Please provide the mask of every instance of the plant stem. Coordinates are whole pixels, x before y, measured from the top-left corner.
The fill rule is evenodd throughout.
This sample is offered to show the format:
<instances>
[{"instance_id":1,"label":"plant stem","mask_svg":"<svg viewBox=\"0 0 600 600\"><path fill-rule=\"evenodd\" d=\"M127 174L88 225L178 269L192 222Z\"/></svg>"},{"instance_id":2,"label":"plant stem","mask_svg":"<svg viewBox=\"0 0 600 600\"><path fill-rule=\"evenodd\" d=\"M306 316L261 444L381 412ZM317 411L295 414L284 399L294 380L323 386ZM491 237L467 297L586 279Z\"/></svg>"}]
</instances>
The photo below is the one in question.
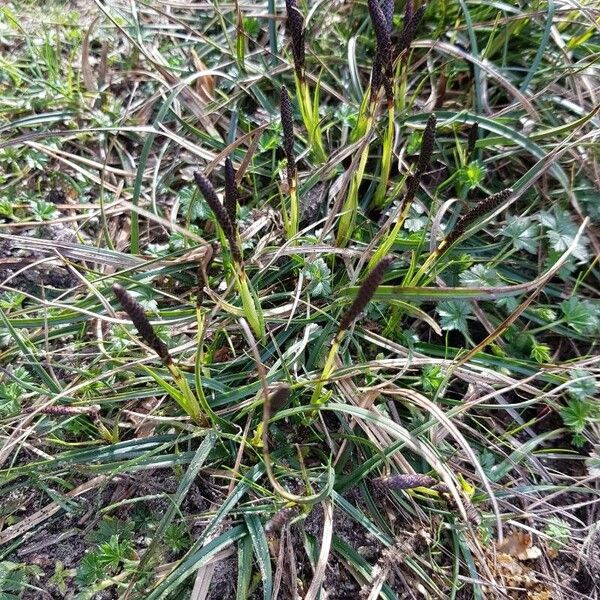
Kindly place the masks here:
<instances>
[{"instance_id":1,"label":"plant stem","mask_svg":"<svg viewBox=\"0 0 600 600\"><path fill-rule=\"evenodd\" d=\"M378 185L375 192L372 202L375 207L379 208L383 206L385 200L391 167L393 143L394 139L395 125L394 121L395 117L395 110L392 104L387 111L388 119L386 132L382 146L382 154L381 171Z\"/></svg>"},{"instance_id":2,"label":"plant stem","mask_svg":"<svg viewBox=\"0 0 600 600\"><path fill-rule=\"evenodd\" d=\"M326 398L323 398L323 390L325 383L329 378L333 371L333 366L341 341L340 337L336 337L332 343L326 362L320 377L316 385L310 402L311 406L319 407L326 402ZM309 413L312 420L316 413Z\"/></svg>"}]
</instances>

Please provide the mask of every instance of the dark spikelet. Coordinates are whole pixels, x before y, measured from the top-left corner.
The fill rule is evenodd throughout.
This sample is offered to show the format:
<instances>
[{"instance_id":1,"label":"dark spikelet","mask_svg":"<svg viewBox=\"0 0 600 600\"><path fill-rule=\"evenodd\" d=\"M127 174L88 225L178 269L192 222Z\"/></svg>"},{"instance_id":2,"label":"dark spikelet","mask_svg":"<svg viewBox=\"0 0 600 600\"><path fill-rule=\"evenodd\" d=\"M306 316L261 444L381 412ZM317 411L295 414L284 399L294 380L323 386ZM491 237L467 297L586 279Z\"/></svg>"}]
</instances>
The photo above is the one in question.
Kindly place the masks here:
<instances>
[{"instance_id":1,"label":"dark spikelet","mask_svg":"<svg viewBox=\"0 0 600 600\"><path fill-rule=\"evenodd\" d=\"M383 75L383 88L385 91L385 100L389 109L390 107L394 106L394 89L392 85L392 79L390 69L386 69L386 71Z\"/></svg>"},{"instance_id":2,"label":"dark spikelet","mask_svg":"<svg viewBox=\"0 0 600 600\"><path fill-rule=\"evenodd\" d=\"M286 8L293 56L296 75L302 82L304 79L305 50L304 31L304 19L298 7L296 0L286 0Z\"/></svg>"},{"instance_id":3,"label":"dark spikelet","mask_svg":"<svg viewBox=\"0 0 600 600\"><path fill-rule=\"evenodd\" d=\"M368 5L370 16L376 36L377 47L377 51L385 61L389 59L390 35L386 17L383 12L378 0L368 0Z\"/></svg>"},{"instance_id":4,"label":"dark spikelet","mask_svg":"<svg viewBox=\"0 0 600 600\"><path fill-rule=\"evenodd\" d=\"M372 298L382 281L385 274L394 260L394 256L388 255L380 260L380 261L367 276L361 285L359 289L356 297L351 305L343 315L338 330L338 334L348 329L364 309Z\"/></svg>"},{"instance_id":5,"label":"dark spikelet","mask_svg":"<svg viewBox=\"0 0 600 600\"><path fill-rule=\"evenodd\" d=\"M272 413L276 412L282 408L288 403L291 389L289 385L285 384L280 384L270 393L269 398L270 408Z\"/></svg>"},{"instance_id":6,"label":"dark spikelet","mask_svg":"<svg viewBox=\"0 0 600 600\"><path fill-rule=\"evenodd\" d=\"M411 22L414 12L414 5L413 0L407 0L405 6L403 24L403 28L406 28L407 24Z\"/></svg>"},{"instance_id":7,"label":"dark spikelet","mask_svg":"<svg viewBox=\"0 0 600 600\"><path fill-rule=\"evenodd\" d=\"M400 53L408 49L413 41L419 24L425 12L425 5L422 5L414 14L408 23L406 23L399 37L397 48L399 53Z\"/></svg>"},{"instance_id":8,"label":"dark spikelet","mask_svg":"<svg viewBox=\"0 0 600 600\"><path fill-rule=\"evenodd\" d=\"M291 186L296 173L296 165L294 147L293 111L287 88L282 85L280 95L280 108L281 122L283 130L283 142L284 150L287 160L288 184Z\"/></svg>"},{"instance_id":9,"label":"dark spikelet","mask_svg":"<svg viewBox=\"0 0 600 600\"><path fill-rule=\"evenodd\" d=\"M415 197L417 191L419 187L420 180L418 176L412 176L412 175L407 178L406 186L406 190L401 202L399 214L401 214L404 209L405 205L412 203Z\"/></svg>"},{"instance_id":10,"label":"dark spikelet","mask_svg":"<svg viewBox=\"0 0 600 600\"><path fill-rule=\"evenodd\" d=\"M466 150L467 157L471 157L476 149L476 144L478 140L479 136L479 127L478 122L474 122L469 131L467 143L467 152Z\"/></svg>"},{"instance_id":11,"label":"dark spikelet","mask_svg":"<svg viewBox=\"0 0 600 600\"><path fill-rule=\"evenodd\" d=\"M431 489L438 492L442 494L449 494L450 492L449 488L448 487L445 483L439 483L431 487Z\"/></svg>"},{"instance_id":12,"label":"dark spikelet","mask_svg":"<svg viewBox=\"0 0 600 600\"><path fill-rule=\"evenodd\" d=\"M154 329L149 320L146 316L142 305L138 302L119 284L113 284L113 291L120 303L123 309L129 317L140 335L144 340L156 353L164 363L171 363L171 358L167 346L156 334Z\"/></svg>"},{"instance_id":13,"label":"dark spikelet","mask_svg":"<svg viewBox=\"0 0 600 600\"><path fill-rule=\"evenodd\" d=\"M445 245L449 245L453 243L464 234L468 227L480 218L501 205L510 197L513 191L511 188L507 188L481 201L458 220L455 227L445 239Z\"/></svg>"},{"instance_id":14,"label":"dark spikelet","mask_svg":"<svg viewBox=\"0 0 600 600\"><path fill-rule=\"evenodd\" d=\"M286 507L278 511L265 525L265 532L269 537L273 537L279 535L284 527L286 525L296 516L299 514L299 508L296 506L289 506L291 507Z\"/></svg>"},{"instance_id":15,"label":"dark spikelet","mask_svg":"<svg viewBox=\"0 0 600 600\"><path fill-rule=\"evenodd\" d=\"M386 20L388 35L391 35L393 23L393 17L395 5L395 0L382 0L381 8Z\"/></svg>"},{"instance_id":16,"label":"dark spikelet","mask_svg":"<svg viewBox=\"0 0 600 600\"><path fill-rule=\"evenodd\" d=\"M373 103L376 98L382 83L382 66L380 54L376 53L372 67L371 75L370 88L370 102Z\"/></svg>"},{"instance_id":17,"label":"dark spikelet","mask_svg":"<svg viewBox=\"0 0 600 600\"><path fill-rule=\"evenodd\" d=\"M236 263L242 264L242 257L237 242L233 225L226 210L218 198L213 186L207 177L200 171L194 172L194 179L200 191L213 212L229 243L231 254Z\"/></svg>"},{"instance_id":18,"label":"dark spikelet","mask_svg":"<svg viewBox=\"0 0 600 600\"><path fill-rule=\"evenodd\" d=\"M385 90L388 105L393 105L392 72L391 54L390 49L391 45L390 36L390 25L387 17L379 3L379 0L368 0L368 6L371 19L376 37L376 53L373 64L372 71L370 97L371 103L375 100L382 82ZM392 1L391 11L393 12L393 0ZM386 10L390 10L389 5Z\"/></svg>"},{"instance_id":19,"label":"dark spikelet","mask_svg":"<svg viewBox=\"0 0 600 600\"><path fill-rule=\"evenodd\" d=\"M236 175L234 167L230 157L226 157L224 172L225 178L225 194L224 205L231 223L235 226L238 201L238 192L235 177Z\"/></svg>"},{"instance_id":20,"label":"dark spikelet","mask_svg":"<svg viewBox=\"0 0 600 600\"><path fill-rule=\"evenodd\" d=\"M434 149L436 130L436 124L437 120L435 114L431 113L429 117L422 137L419 158L418 160L417 171L420 175L426 172L430 169L431 159Z\"/></svg>"},{"instance_id":21,"label":"dark spikelet","mask_svg":"<svg viewBox=\"0 0 600 600\"><path fill-rule=\"evenodd\" d=\"M227 212L221 203L211 182L202 172L198 171L193 173L196 184L210 208L213 212L218 222L226 236L228 238L233 235L233 226L231 221Z\"/></svg>"},{"instance_id":22,"label":"dark spikelet","mask_svg":"<svg viewBox=\"0 0 600 600\"><path fill-rule=\"evenodd\" d=\"M409 176L407 180L406 187L406 192L405 197L406 201L412 202L414 198L419 187L419 178L415 176Z\"/></svg>"},{"instance_id":23,"label":"dark spikelet","mask_svg":"<svg viewBox=\"0 0 600 600\"><path fill-rule=\"evenodd\" d=\"M381 477L373 481L377 487L395 490L402 490L420 487L430 488L437 483L436 479L430 476L422 474L399 474L394 476Z\"/></svg>"}]
</instances>

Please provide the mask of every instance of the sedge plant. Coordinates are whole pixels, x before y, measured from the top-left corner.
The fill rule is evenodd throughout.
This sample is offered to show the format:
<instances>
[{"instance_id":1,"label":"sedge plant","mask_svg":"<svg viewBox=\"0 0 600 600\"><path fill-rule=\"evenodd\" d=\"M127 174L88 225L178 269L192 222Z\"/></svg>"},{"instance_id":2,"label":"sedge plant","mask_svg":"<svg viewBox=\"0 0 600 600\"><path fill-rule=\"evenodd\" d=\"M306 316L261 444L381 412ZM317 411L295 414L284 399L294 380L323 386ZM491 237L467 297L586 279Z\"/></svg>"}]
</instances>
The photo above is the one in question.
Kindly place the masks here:
<instances>
[{"instance_id":1,"label":"sedge plant","mask_svg":"<svg viewBox=\"0 0 600 600\"><path fill-rule=\"evenodd\" d=\"M293 114L292 107L288 92L285 86L282 86L280 94L280 113L283 132L283 144L287 165L287 185L289 197L289 210L284 202L282 206L282 214L284 221L285 228L288 239L292 239L298 233L299 219L299 209L296 160L294 148Z\"/></svg>"},{"instance_id":2,"label":"sedge plant","mask_svg":"<svg viewBox=\"0 0 600 600\"><path fill-rule=\"evenodd\" d=\"M194 172L194 179L198 188L212 211L229 248L232 264L231 275L241 299L243 312L255 334L261 339L265 337L265 324L259 300L253 290L249 279L244 268L243 258L238 236L237 228L235 224L235 216L237 200L237 192L235 188L235 174L233 170L233 165L226 167L226 183L225 206L221 203L211 182L201 171Z\"/></svg>"},{"instance_id":3,"label":"sedge plant","mask_svg":"<svg viewBox=\"0 0 600 600\"><path fill-rule=\"evenodd\" d=\"M311 405L317 408L327 402L328 394L324 393L324 385L331 376L333 372L335 359L346 333L363 311L372 298L394 260L394 256L388 255L381 259L365 278L359 288L356 297L348 309L344 312L333 340L322 372L313 392L311 400Z\"/></svg>"},{"instance_id":4,"label":"sedge plant","mask_svg":"<svg viewBox=\"0 0 600 600\"><path fill-rule=\"evenodd\" d=\"M405 13L404 26L397 47L393 47L391 39L394 3L388 0L380 4L378 0L369 0L368 4L370 16L376 39L376 50L373 62L369 87L365 93L360 107L356 126L351 137L355 142L369 135L376 121L380 90L383 86L386 102L387 126L382 142L382 151L381 170L372 203L374 207L381 208L385 202L392 162L395 125L395 97L404 95L402 89L397 93L394 92L396 80L393 55L403 56L416 34L416 30L424 12L424 6L414 13L407 3L407 13ZM336 238L336 245L343 247L348 243L355 226L358 209L358 194L364 175L370 148L369 140L366 139L355 171L352 176L340 218Z\"/></svg>"},{"instance_id":5,"label":"sedge plant","mask_svg":"<svg viewBox=\"0 0 600 600\"><path fill-rule=\"evenodd\" d=\"M313 93L308 84L305 67L305 52L304 19L300 11L296 0L286 0L286 9L294 64L296 95L302 118L307 131L312 159L320 165L328 159L323 145L319 111L319 96L320 88L318 80Z\"/></svg>"},{"instance_id":6,"label":"sedge plant","mask_svg":"<svg viewBox=\"0 0 600 600\"><path fill-rule=\"evenodd\" d=\"M193 392L183 373L173 359L166 344L160 339L145 313L141 304L120 284L113 284L113 291L123 309L127 314L141 337L152 350L157 354L165 368L167 369L176 385L176 389L164 382L166 388L171 390L171 394L185 412L198 424L204 427L210 424L207 415L215 416L205 397L201 386ZM158 381L159 377L152 369L146 368L150 375Z\"/></svg>"}]
</instances>

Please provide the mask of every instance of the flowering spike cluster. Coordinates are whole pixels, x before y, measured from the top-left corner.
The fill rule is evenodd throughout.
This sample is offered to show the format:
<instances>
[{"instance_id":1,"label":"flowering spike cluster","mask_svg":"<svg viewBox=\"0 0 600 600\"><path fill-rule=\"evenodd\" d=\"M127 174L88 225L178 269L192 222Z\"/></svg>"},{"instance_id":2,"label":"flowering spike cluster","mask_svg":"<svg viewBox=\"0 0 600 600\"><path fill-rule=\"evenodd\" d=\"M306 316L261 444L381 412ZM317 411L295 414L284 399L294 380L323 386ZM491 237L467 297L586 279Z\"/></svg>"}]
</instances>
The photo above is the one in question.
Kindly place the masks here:
<instances>
[{"instance_id":1,"label":"flowering spike cluster","mask_svg":"<svg viewBox=\"0 0 600 600\"><path fill-rule=\"evenodd\" d=\"M404 27L400 35L397 46L398 53L401 53L408 49L413 41L419 24L424 14L426 6L424 5L420 6L412 15L406 13L412 13L412 3L411 5L411 9L405 12L405 18ZM406 16L410 16L410 20L407 20Z\"/></svg>"},{"instance_id":2,"label":"flowering spike cluster","mask_svg":"<svg viewBox=\"0 0 600 600\"><path fill-rule=\"evenodd\" d=\"M167 346L157 335L149 320L146 316L143 308L141 304L119 284L113 284L113 291L120 303L123 309L129 317L140 335L148 345L161 359L166 365L172 362Z\"/></svg>"},{"instance_id":3,"label":"flowering spike cluster","mask_svg":"<svg viewBox=\"0 0 600 600\"><path fill-rule=\"evenodd\" d=\"M403 208L414 200L417 191L423 175L429 170L435 142L435 130L437 120L435 114L431 113L429 117L422 137L420 151L415 176L411 175L407 178L406 187L406 191L401 204L401 213Z\"/></svg>"},{"instance_id":4,"label":"flowering spike cluster","mask_svg":"<svg viewBox=\"0 0 600 600\"><path fill-rule=\"evenodd\" d=\"M409 175L406 182L406 190L404 195L400 203L398 211L399 218L403 213L406 206L411 203L414 199L420 183L420 178L417 176Z\"/></svg>"},{"instance_id":5,"label":"flowering spike cluster","mask_svg":"<svg viewBox=\"0 0 600 600\"><path fill-rule=\"evenodd\" d=\"M214 214L228 241L233 260L238 264L242 264L242 256L237 242L235 229L229 217L228 213L218 198L213 186L207 177L202 172L198 171L194 173L194 179L200 191Z\"/></svg>"},{"instance_id":6,"label":"flowering spike cluster","mask_svg":"<svg viewBox=\"0 0 600 600\"><path fill-rule=\"evenodd\" d=\"M420 176L429 170L435 142L436 128L436 124L437 120L435 114L431 113L429 117L422 137L419 157L417 171Z\"/></svg>"},{"instance_id":7,"label":"flowering spike cluster","mask_svg":"<svg viewBox=\"0 0 600 600\"><path fill-rule=\"evenodd\" d=\"M511 195L513 191L511 188L507 188L481 201L459 219L455 227L445 239L445 245L449 245L455 242L458 238L462 236L470 225L491 211L503 204Z\"/></svg>"},{"instance_id":8,"label":"flowering spike cluster","mask_svg":"<svg viewBox=\"0 0 600 600\"><path fill-rule=\"evenodd\" d=\"M372 104L375 100L382 83L382 67L380 53L376 53L373 63L371 72L370 89L370 101Z\"/></svg>"},{"instance_id":9,"label":"flowering spike cluster","mask_svg":"<svg viewBox=\"0 0 600 600\"><path fill-rule=\"evenodd\" d=\"M287 162L287 169L288 185L290 189L295 185L296 169L296 163L294 149L293 111L287 88L282 85L280 96L280 112L283 131L283 144Z\"/></svg>"},{"instance_id":10,"label":"flowering spike cluster","mask_svg":"<svg viewBox=\"0 0 600 600\"><path fill-rule=\"evenodd\" d=\"M430 488L437 483L436 479L428 475L420 474L401 474L385 477L380 477L373 482L379 487L395 490L403 490L421 487Z\"/></svg>"},{"instance_id":11,"label":"flowering spike cluster","mask_svg":"<svg viewBox=\"0 0 600 600\"><path fill-rule=\"evenodd\" d=\"M407 180L406 185L406 191L404 200L403 204L412 202L413 201L417 191L419 188L420 181L420 177L416 176L410 175Z\"/></svg>"},{"instance_id":12,"label":"flowering spike cluster","mask_svg":"<svg viewBox=\"0 0 600 600\"><path fill-rule=\"evenodd\" d=\"M395 4L395 0L382 0L381 8L386 20L387 29L391 36L392 27L393 23L393 16Z\"/></svg>"},{"instance_id":13,"label":"flowering spike cluster","mask_svg":"<svg viewBox=\"0 0 600 600\"><path fill-rule=\"evenodd\" d=\"M236 181L236 175L234 167L230 157L226 157L224 172L225 178L225 194L224 205L232 225L235 225L236 219L238 200L238 193Z\"/></svg>"},{"instance_id":14,"label":"flowering spike cluster","mask_svg":"<svg viewBox=\"0 0 600 600\"><path fill-rule=\"evenodd\" d=\"M413 0L407 0L405 6L404 17L404 21L403 19L404 26L402 27L406 28L406 26L412 19L414 12L414 4Z\"/></svg>"},{"instance_id":15,"label":"flowering spike cluster","mask_svg":"<svg viewBox=\"0 0 600 600\"><path fill-rule=\"evenodd\" d=\"M305 50L304 31L304 20L297 4L297 0L286 0L286 8L291 39L292 52L293 56L296 75L300 81L304 81Z\"/></svg>"},{"instance_id":16,"label":"flowering spike cluster","mask_svg":"<svg viewBox=\"0 0 600 600\"><path fill-rule=\"evenodd\" d=\"M386 17L383 12L382 8L379 4L379 0L368 0L368 6L371 19L376 37L377 51L383 54L387 48L389 51L390 37L390 33Z\"/></svg>"},{"instance_id":17,"label":"flowering spike cluster","mask_svg":"<svg viewBox=\"0 0 600 600\"><path fill-rule=\"evenodd\" d=\"M338 330L338 337L343 332L349 329L352 324L358 317L370 301L383 280L385 274L394 260L394 256L388 255L381 259L365 279L359 288L357 295L353 302L342 317Z\"/></svg>"},{"instance_id":18,"label":"flowering spike cluster","mask_svg":"<svg viewBox=\"0 0 600 600\"><path fill-rule=\"evenodd\" d=\"M383 5L379 5L379 0L368 0L368 7L376 38L376 53L373 64L372 70L370 95L371 103L375 98L382 83L386 94L386 99L389 107L393 105L392 66L392 59L390 50L391 46L391 30L394 4L393 0L383 0Z\"/></svg>"}]
</instances>

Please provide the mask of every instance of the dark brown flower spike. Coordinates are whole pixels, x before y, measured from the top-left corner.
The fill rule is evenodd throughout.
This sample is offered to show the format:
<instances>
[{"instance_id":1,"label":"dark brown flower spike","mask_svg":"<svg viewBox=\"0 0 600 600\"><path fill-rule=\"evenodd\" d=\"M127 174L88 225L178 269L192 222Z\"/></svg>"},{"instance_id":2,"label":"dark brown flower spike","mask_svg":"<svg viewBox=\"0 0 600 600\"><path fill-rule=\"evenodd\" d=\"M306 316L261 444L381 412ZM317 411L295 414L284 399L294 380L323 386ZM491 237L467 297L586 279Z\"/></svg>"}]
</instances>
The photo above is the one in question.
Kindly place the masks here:
<instances>
[{"instance_id":1,"label":"dark brown flower spike","mask_svg":"<svg viewBox=\"0 0 600 600\"><path fill-rule=\"evenodd\" d=\"M383 66L381 62L381 57L379 53L376 53L372 67L371 73L370 88L370 102L373 103L376 98L382 83L382 70Z\"/></svg>"},{"instance_id":2,"label":"dark brown flower spike","mask_svg":"<svg viewBox=\"0 0 600 600\"><path fill-rule=\"evenodd\" d=\"M405 29L407 25L412 19L414 12L414 5L413 0L406 0L405 8L404 12L403 27Z\"/></svg>"},{"instance_id":3,"label":"dark brown flower spike","mask_svg":"<svg viewBox=\"0 0 600 600\"><path fill-rule=\"evenodd\" d=\"M421 487L430 488L437 483L436 479L428 475L420 474L399 474L394 476L381 477L373 481L379 487L394 490L403 490Z\"/></svg>"},{"instance_id":4,"label":"dark brown flower spike","mask_svg":"<svg viewBox=\"0 0 600 600\"><path fill-rule=\"evenodd\" d=\"M341 333L349 329L352 324L358 317L372 298L382 281L387 271L394 260L394 256L388 255L381 259L367 276L359 288L357 295L350 307L346 311L342 317L338 330L338 339Z\"/></svg>"},{"instance_id":5,"label":"dark brown flower spike","mask_svg":"<svg viewBox=\"0 0 600 600\"><path fill-rule=\"evenodd\" d=\"M385 17L388 33L390 36L392 31L393 25L393 16L395 5L395 0L383 0L381 5L382 11Z\"/></svg>"},{"instance_id":6,"label":"dark brown flower spike","mask_svg":"<svg viewBox=\"0 0 600 600\"><path fill-rule=\"evenodd\" d=\"M511 195L513 191L511 188L507 188L483 200L476 205L458 220L454 228L444 240L446 246L453 243L464 234L468 227L480 218L492 211L504 203Z\"/></svg>"},{"instance_id":7,"label":"dark brown flower spike","mask_svg":"<svg viewBox=\"0 0 600 600\"><path fill-rule=\"evenodd\" d=\"M435 114L431 113L429 117L422 137L417 169L419 176L426 172L430 169L431 158L433 153L435 141L436 129L436 124L437 120Z\"/></svg>"},{"instance_id":8,"label":"dark brown flower spike","mask_svg":"<svg viewBox=\"0 0 600 600\"><path fill-rule=\"evenodd\" d=\"M476 144L478 140L479 136L479 126L477 121L470 127L469 131L467 143L467 149L466 151L467 159L470 160L474 153L476 148Z\"/></svg>"},{"instance_id":9,"label":"dark brown flower spike","mask_svg":"<svg viewBox=\"0 0 600 600\"><path fill-rule=\"evenodd\" d=\"M383 74L382 81L386 97L386 101L388 109L394 105L393 93L392 78L392 64L389 60Z\"/></svg>"},{"instance_id":10,"label":"dark brown flower spike","mask_svg":"<svg viewBox=\"0 0 600 600\"><path fill-rule=\"evenodd\" d=\"M300 81L304 81L305 50L304 31L304 19L298 7L296 0L286 0L286 8L288 20L288 25L290 33L292 50L296 75Z\"/></svg>"},{"instance_id":11,"label":"dark brown flower spike","mask_svg":"<svg viewBox=\"0 0 600 600\"><path fill-rule=\"evenodd\" d=\"M372 22L376 37L377 48L377 52L381 54L384 60L388 59L389 53L390 39L390 35L387 20L379 3L379 0L368 0L368 5L370 17Z\"/></svg>"},{"instance_id":12,"label":"dark brown flower spike","mask_svg":"<svg viewBox=\"0 0 600 600\"><path fill-rule=\"evenodd\" d=\"M270 537L274 537L280 534L283 528L294 518L299 514L299 506L288 506L290 507L285 507L277 512L265 525L265 533Z\"/></svg>"},{"instance_id":13,"label":"dark brown flower spike","mask_svg":"<svg viewBox=\"0 0 600 600\"><path fill-rule=\"evenodd\" d=\"M391 45L390 32L391 25L378 0L368 0L368 6L371 19L376 37L376 53L373 64L372 71L370 97L371 103L375 100L379 87L383 84L385 90L388 106L393 106L392 69L391 54L390 49ZM393 13L393 1L391 9ZM389 5L386 10L390 10Z\"/></svg>"},{"instance_id":14,"label":"dark brown flower spike","mask_svg":"<svg viewBox=\"0 0 600 600\"><path fill-rule=\"evenodd\" d=\"M414 13L409 21L405 23L404 27L400 35L397 46L398 53L401 53L409 48L415 36L419 24L425 12L425 5L421 5Z\"/></svg>"},{"instance_id":15,"label":"dark brown flower spike","mask_svg":"<svg viewBox=\"0 0 600 600\"><path fill-rule=\"evenodd\" d=\"M406 190L399 207L398 214L400 219L406 206L411 203L414 199L420 183L419 177L410 175L407 179L406 184Z\"/></svg>"},{"instance_id":16,"label":"dark brown flower spike","mask_svg":"<svg viewBox=\"0 0 600 600\"><path fill-rule=\"evenodd\" d=\"M236 175L234 167L230 157L227 157L225 161L224 176L225 174L225 192L224 205L231 223L235 226L237 213L238 199L238 193L236 181Z\"/></svg>"},{"instance_id":17,"label":"dark brown flower spike","mask_svg":"<svg viewBox=\"0 0 600 600\"><path fill-rule=\"evenodd\" d=\"M194 172L194 179L200 191L213 212L227 239L229 244L232 257L236 263L242 264L242 256L238 246L234 227L225 208L220 201L209 179L200 171Z\"/></svg>"},{"instance_id":18,"label":"dark brown flower spike","mask_svg":"<svg viewBox=\"0 0 600 600\"><path fill-rule=\"evenodd\" d=\"M288 403L291 390L290 386L286 384L280 384L270 393L269 397L270 407L272 412L276 412L282 408Z\"/></svg>"},{"instance_id":19,"label":"dark brown flower spike","mask_svg":"<svg viewBox=\"0 0 600 600\"><path fill-rule=\"evenodd\" d=\"M281 122L283 130L283 146L287 161L288 184L290 188L294 185L294 181L296 176L296 164L294 147L293 111L287 88L282 85L280 95L280 108Z\"/></svg>"},{"instance_id":20,"label":"dark brown flower spike","mask_svg":"<svg viewBox=\"0 0 600 600\"><path fill-rule=\"evenodd\" d=\"M120 303L123 309L127 314L140 335L148 345L161 359L166 365L172 362L167 346L157 335L149 320L146 316L142 305L118 283L113 284L113 291Z\"/></svg>"}]
</instances>

